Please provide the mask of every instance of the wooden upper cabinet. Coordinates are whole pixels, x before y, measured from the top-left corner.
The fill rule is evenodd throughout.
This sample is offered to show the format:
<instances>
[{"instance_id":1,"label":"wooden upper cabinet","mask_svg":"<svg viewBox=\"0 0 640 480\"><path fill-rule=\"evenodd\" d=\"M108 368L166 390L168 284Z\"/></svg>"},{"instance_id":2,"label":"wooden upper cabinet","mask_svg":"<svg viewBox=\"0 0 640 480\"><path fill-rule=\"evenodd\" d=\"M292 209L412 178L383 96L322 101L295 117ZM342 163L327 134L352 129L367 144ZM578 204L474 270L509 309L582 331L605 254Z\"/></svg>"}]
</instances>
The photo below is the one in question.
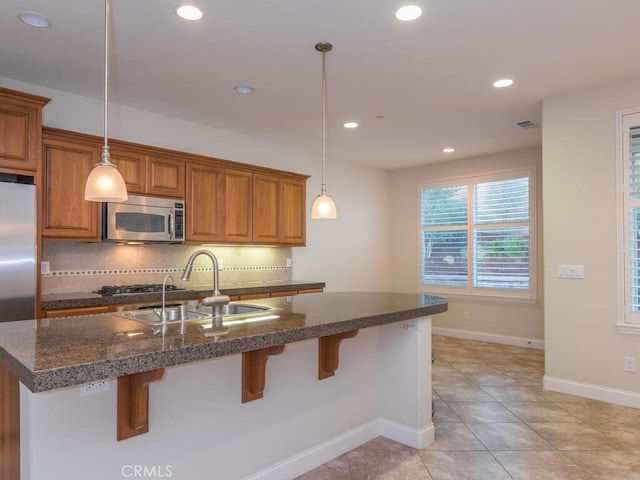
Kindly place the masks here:
<instances>
[{"instance_id":1,"label":"wooden upper cabinet","mask_svg":"<svg viewBox=\"0 0 640 480\"><path fill-rule=\"evenodd\" d=\"M111 162L116 165L125 182L128 193L144 194L146 185L146 155L129 151L125 149L111 147L110 152Z\"/></svg>"},{"instance_id":2,"label":"wooden upper cabinet","mask_svg":"<svg viewBox=\"0 0 640 480\"><path fill-rule=\"evenodd\" d=\"M306 176L298 174L161 149L112 139L109 144L111 159L125 180L129 193L185 199L185 240L194 243L216 243L303 246L306 241L305 225L306 213ZM45 127L42 134L44 144L43 236L52 240L101 241L101 203L84 201L84 185L93 165L99 162L103 139L95 136Z\"/></svg>"},{"instance_id":3,"label":"wooden upper cabinet","mask_svg":"<svg viewBox=\"0 0 640 480\"><path fill-rule=\"evenodd\" d=\"M146 194L171 197L184 199L185 195L185 161L181 160L159 156L148 155L146 167Z\"/></svg>"},{"instance_id":4,"label":"wooden upper cabinet","mask_svg":"<svg viewBox=\"0 0 640 480\"><path fill-rule=\"evenodd\" d=\"M0 88L0 171L11 173L34 172L39 169L41 154L42 107L50 100L45 98Z\"/></svg>"},{"instance_id":5,"label":"wooden upper cabinet","mask_svg":"<svg viewBox=\"0 0 640 480\"><path fill-rule=\"evenodd\" d=\"M100 150L93 146L54 138L44 134L43 139L44 152L43 157L43 195L42 236L50 239L78 241L100 241L101 234L100 227L101 211L99 202L89 202L84 199L84 189L86 180L92 168L99 160Z\"/></svg>"},{"instance_id":6,"label":"wooden upper cabinet","mask_svg":"<svg viewBox=\"0 0 640 480\"><path fill-rule=\"evenodd\" d=\"M253 243L276 244L279 242L278 231L278 208L279 186L279 177L275 175L259 174L254 174L253 179Z\"/></svg>"},{"instance_id":7,"label":"wooden upper cabinet","mask_svg":"<svg viewBox=\"0 0 640 480\"><path fill-rule=\"evenodd\" d=\"M187 162L186 169L187 184L186 209L187 214L186 223L186 241L209 243L224 241L224 219L223 215L224 195L224 173L220 167L203 163Z\"/></svg>"},{"instance_id":8,"label":"wooden upper cabinet","mask_svg":"<svg viewBox=\"0 0 640 480\"><path fill-rule=\"evenodd\" d=\"M306 243L306 178L295 178L281 177L279 185L278 229L278 240L280 244L299 246L304 246Z\"/></svg>"},{"instance_id":9,"label":"wooden upper cabinet","mask_svg":"<svg viewBox=\"0 0 640 480\"><path fill-rule=\"evenodd\" d=\"M251 243L253 239L252 229L253 223L252 207L253 205L253 173L241 170L224 169L224 203L225 207L224 212L224 236L226 242Z\"/></svg>"}]
</instances>

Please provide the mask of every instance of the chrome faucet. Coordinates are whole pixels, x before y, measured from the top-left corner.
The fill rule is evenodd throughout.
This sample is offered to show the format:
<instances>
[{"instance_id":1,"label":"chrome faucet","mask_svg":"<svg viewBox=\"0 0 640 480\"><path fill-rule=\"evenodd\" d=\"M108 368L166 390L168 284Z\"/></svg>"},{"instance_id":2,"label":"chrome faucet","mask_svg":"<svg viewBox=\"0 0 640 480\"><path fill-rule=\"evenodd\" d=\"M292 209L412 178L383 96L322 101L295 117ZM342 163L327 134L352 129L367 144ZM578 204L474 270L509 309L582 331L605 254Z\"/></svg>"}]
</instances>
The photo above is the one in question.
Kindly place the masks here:
<instances>
[{"instance_id":1,"label":"chrome faucet","mask_svg":"<svg viewBox=\"0 0 640 480\"><path fill-rule=\"evenodd\" d=\"M219 317L219 308L215 308L230 303L230 298L226 295L222 295L219 290L219 281L218 262L216 256L209 251L204 249L196 251L192 254L188 261L181 278L184 281L189 281L193 266L194 260L200 255L204 255L209 257L213 264L213 292L212 296L207 297L202 300L202 304L206 306L212 306L212 312L215 317Z\"/></svg>"},{"instance_id":2,"label":"chrome faucet","mask_svg":"<svg viewBox=\"0 0 640 480\"><path fill-rule=\"evenodd\" d=\"M173 285L175 285L175 281L173 277L169 274L164 277L164 279L162 285L162 308L160 313L160 317L163 322L165 322L167 318L166 305L166 284L168 279L170 278L172 282ZM154 312L157 316L157 312L154 311Z\"/></svg>"}]
</instances>

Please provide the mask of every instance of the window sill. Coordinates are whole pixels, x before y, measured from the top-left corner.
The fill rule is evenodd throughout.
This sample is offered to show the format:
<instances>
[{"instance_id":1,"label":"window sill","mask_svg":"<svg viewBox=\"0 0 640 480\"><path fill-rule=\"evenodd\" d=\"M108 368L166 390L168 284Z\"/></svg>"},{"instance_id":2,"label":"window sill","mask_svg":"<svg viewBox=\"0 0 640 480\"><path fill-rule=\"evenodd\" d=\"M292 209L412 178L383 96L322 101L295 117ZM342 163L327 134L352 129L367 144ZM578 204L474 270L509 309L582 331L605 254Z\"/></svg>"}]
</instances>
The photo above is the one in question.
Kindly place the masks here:
<instances>
[{"instance_id":1,"label":"window sill","mask_svg":"<svg viewBox=\"0 0 640 480\"><path fill-rule=\"evenodd\" d=\"M616 327L619 333L630 334L640 335L640 324L622 323L617 323Z\"/></svg>"},{"instance_id":2,"label":"window sill","mask_svg":"<svg viewBox=\"0 0 640 480\"><path fill-rule=\"evenodd\" d=\"M490 303L501 303L534 305L538 303L538 299L536 298L514 297L493 295L484 295L461 293L450 292L445 291L427 290L422 289L419 293L441 296L452 300L485 302Z\"/></svg>"}]
</instances>

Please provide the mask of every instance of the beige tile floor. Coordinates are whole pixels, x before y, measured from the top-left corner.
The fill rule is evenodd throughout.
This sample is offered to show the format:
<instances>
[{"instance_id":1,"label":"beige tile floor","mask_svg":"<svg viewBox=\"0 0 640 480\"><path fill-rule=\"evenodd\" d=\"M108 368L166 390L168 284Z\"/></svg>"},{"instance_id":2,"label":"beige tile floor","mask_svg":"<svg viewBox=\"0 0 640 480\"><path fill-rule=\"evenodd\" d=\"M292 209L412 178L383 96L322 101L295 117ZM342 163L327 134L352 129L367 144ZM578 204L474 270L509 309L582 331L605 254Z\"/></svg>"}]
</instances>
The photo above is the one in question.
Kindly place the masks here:
<instances>
[{"instance_id":1,"label":"beige tile floor","mask_svg":"<svg viewBox=\"0 0 640 480\"><path fill-rule=\"evenodd\" d=\"M543 390L544 353L539 350L438 336L433 336L433 350L436 355L432 376L436 413L433 419L435 427L435 442L425 449L417 450L382 437L377 438L301 476L297 480L477 480L524 479L555 480L640 480L640 410Z\"/></svg>"}]
</instances>

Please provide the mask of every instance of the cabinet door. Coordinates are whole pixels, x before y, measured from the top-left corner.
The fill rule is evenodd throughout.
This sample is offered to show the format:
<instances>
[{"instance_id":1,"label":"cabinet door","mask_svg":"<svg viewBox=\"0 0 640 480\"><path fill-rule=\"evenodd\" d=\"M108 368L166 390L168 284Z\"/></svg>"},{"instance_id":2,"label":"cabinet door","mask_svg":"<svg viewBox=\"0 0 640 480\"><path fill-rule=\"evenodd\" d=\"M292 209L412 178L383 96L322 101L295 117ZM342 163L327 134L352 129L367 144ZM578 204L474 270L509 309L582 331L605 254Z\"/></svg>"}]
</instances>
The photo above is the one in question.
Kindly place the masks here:
<instances>
[{"instance_id":1,"label":"cabinet door","mask_svg":"<svg viewBox=\"0 0 640 480\"><path fill-rule=\"evenodd\" d=\"M99 150L95 147L44 137L43 142L44 147L43 218L42 235L51 239L63 240L100 241L101 202L89 202L84 199L84 189L86 180L94 164L98 162Z\"/></svg>"},{"instance_id":2,"label":"cabinet door","mask_svg":"<svg viewBox=\"0 0 640 480\"><path fill-rule=\"evenodd\" d=\"M279 185L279 179L276 175L254 174L253 179L253 243L277 244L279 240L278 235L278 207Z\"/></svg>"},{"instance_id":3,"label":"cabinet door","mask_svg":"<svg viewBox=\"0 0 640 480\"><path fill-rule=\"evenodd\" d=\"M141 194L145 193L146 158L145 155L127 151L123 149L110 147L110 152L111 162L116 165L125 182L128 194L134 193Z\"/></svg>"},{"instance_id":4,"label":"cabinet door","mask_svg":"<svg viewBox=\"0 0 640 480\"><path fill-rule=\"evenodd\" d=\"M187 186L186 209L187 214L186 229L186 240L197 242L218 242L224 240L223 208L224 196L224 176L221 168L197 163L187 163Z\"/></svg>"},{"instance_id":5,"label":"cabinet door","mask_svg":"<svg viewBox=\"0 0 640 480\"><path fill-rule=\"evenodd\" d=\"M41 140L42 106L47 103L47 99L5 89L0 89L0 169L7 171L18 170L34 171L38 169L41 151Z\"/></svg>"},{"instance_id":6,"label":"cabinet door","mask_svg":"<svg viewBox=\"0 0 640 480\"><path fill-rule=\"evenodd\" d=\"M252 205L253 173L239 170L224 170L225 194L225 241L229 242L246 243L252 243Z\"/></svg>"},{"instance_id":7,"label":"cabinet door","mask_svg":"<svg viewBox=\"0 0 640 480\"><path fill-rule=\"evenodd\" d=\"M164 196L184 199L185 193L185 162L182 160L156 156L147 156L146 175L146 193L152 195Z\"/></svg>"},{"instance_id":8,"label":"cabinet door","mask_svg":"<svg viewBox=\"0 0 640 480\"><path fill-rule=\"evenodd\" d=\"M284 177L280 179L279 215L278 220L279 243L284 244L302 246L306 244L306 180L300 179L287 178Z\"/></svg>"}]
</instances>

